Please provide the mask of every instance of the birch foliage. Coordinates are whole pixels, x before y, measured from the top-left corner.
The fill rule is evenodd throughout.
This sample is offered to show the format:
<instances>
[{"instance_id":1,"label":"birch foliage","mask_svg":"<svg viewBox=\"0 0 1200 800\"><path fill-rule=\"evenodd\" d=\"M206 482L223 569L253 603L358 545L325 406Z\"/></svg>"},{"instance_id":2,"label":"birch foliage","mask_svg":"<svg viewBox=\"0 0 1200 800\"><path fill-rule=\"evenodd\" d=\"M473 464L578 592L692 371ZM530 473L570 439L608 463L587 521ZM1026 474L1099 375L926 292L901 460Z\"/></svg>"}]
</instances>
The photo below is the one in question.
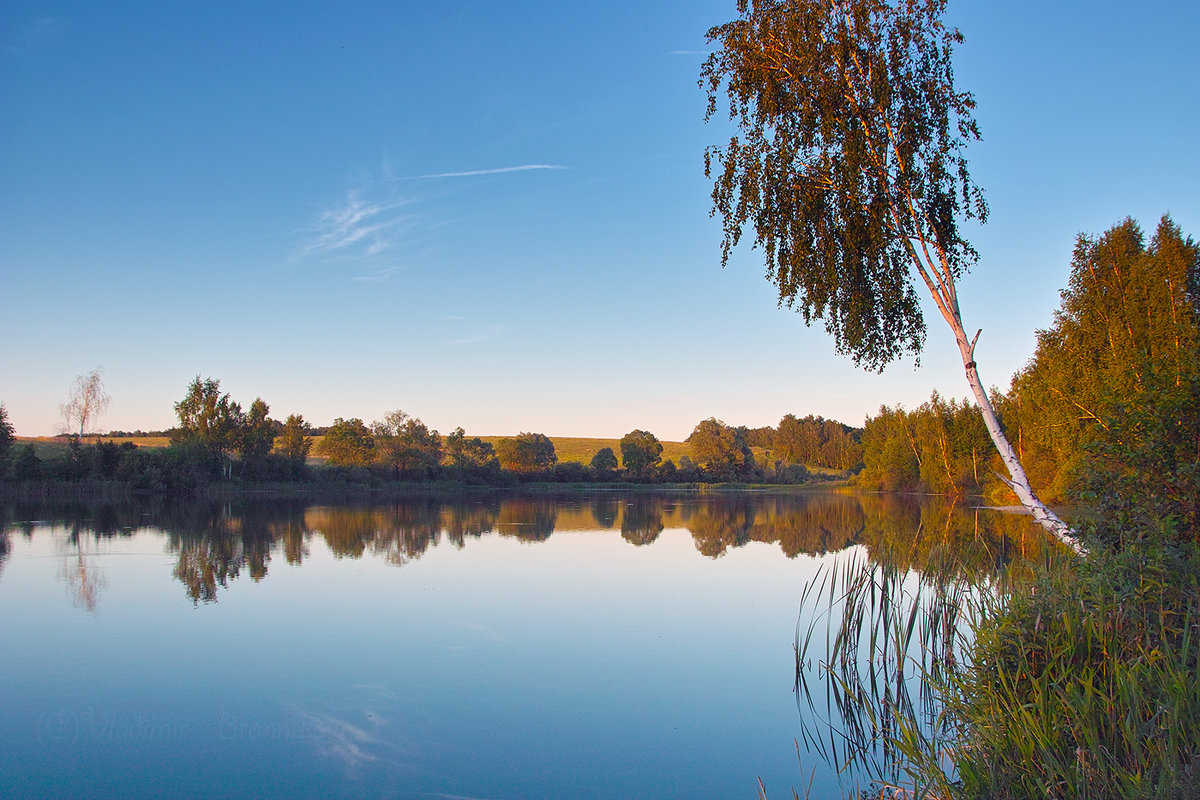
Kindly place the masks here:
<instances>
[{"instance_id":1,"label":"birch foliage","mask_svg":"<svg viewBox=\"0 0 1200 800\"><path fill-rule=\"evenodd\" d=\"M714 180L712 203L724 222L723 265L748 228L765 255L768 278L778 287L780 303L801 312L807 324L821 319L839 350L867 369L879 370L906 353L919 354L926 329L915 288L918 278L933 293L943 314L957 314L955 281L977 256L958 228L963 218L986 218L986 202L968 174L964 145L979 137L971 96L954 89L951 62L952 47L962 36L940 22L945 2L905 2L895 6L880 0L740 0L738 19L711 29L707 38L719 46L703 66L702 79L708 90L708 120L715 115L723 88L737 132L726 145L706 150L706 175Z\"/></svg>"}]
</instances>

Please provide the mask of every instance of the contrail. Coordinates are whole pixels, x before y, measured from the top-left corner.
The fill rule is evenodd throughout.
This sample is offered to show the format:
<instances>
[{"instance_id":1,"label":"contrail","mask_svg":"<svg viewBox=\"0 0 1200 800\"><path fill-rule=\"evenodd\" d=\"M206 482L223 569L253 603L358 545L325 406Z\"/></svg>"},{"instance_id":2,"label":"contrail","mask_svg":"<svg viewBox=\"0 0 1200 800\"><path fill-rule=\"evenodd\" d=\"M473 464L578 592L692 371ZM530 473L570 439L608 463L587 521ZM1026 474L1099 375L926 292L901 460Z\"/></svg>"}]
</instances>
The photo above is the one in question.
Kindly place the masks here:
<instances>
[{"instance_id":1,"label":"contrail","mask_svg":"<svg viewBox=\"0 0 1200 800\"><path fill-rule=\"evenodd\" d=\"M563 165L545 164L529 164L523 165L498 168L440 173L416 176L417 179L449 178L487 175L534 170L552 170L565 169Z\"/></svg>"}]
</instances>

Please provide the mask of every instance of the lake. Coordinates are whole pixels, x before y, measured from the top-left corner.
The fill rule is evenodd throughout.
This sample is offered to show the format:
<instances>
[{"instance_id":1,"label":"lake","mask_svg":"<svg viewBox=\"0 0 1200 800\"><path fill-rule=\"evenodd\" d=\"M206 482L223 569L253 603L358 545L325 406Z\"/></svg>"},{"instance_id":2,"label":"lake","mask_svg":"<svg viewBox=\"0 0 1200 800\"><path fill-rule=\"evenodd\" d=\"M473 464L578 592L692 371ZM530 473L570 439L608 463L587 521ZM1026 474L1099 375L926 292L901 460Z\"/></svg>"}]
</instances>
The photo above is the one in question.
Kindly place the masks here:
<instances>
[{"instance_id":1,"label":"lake","mask_svg":"<svg viewBox=\"0 0 1200 800\"><path fill-rule=\"evenodd\" d=\"M375 504L328 504L262 499L57 506L31 504L0 507L0 795L9 798L45 797L658 798L756 798L760 777L771 799L803 795L811 778L814 798L838 794L838 776L796 741L815 720L797 696L794 650L803 586L838 559L872 558L917 571L934 561L967 573L991 574L1041 546L1041 538L1023 517L896 498L829 493L669 495L613 495L415 497Z\"/></svg>"}]
</instances>

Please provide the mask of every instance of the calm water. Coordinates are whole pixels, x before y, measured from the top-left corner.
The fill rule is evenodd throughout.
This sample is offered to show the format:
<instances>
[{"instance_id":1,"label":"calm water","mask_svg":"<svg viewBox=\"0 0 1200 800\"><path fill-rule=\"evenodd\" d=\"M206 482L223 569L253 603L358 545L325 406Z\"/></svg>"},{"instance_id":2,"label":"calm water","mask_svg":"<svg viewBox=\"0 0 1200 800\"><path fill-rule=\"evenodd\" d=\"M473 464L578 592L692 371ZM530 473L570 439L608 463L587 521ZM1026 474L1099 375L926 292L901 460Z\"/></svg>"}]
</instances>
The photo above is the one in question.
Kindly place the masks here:
<instances>
[{"instance_id":1,"label":"calm water","mask_svg":"<svg viewBox=\"0 0 1200 800\"><path fill-rule=\"evenodd\" d=\"M987 512L827 494L779 496L417 499L372 506L334 506L265 501L84 507L0 506L0 797L23 797L702 798L756 798L759 776L773 799L804 792L814 768L813 797L837 793L837 777L813 755L795 751L808 710L796 701L793 647L800 593L819 567L849 552L918 569L950 548L959 569L988 572L1037 544L1022 521Z\"/></svg>"}]
</instances>

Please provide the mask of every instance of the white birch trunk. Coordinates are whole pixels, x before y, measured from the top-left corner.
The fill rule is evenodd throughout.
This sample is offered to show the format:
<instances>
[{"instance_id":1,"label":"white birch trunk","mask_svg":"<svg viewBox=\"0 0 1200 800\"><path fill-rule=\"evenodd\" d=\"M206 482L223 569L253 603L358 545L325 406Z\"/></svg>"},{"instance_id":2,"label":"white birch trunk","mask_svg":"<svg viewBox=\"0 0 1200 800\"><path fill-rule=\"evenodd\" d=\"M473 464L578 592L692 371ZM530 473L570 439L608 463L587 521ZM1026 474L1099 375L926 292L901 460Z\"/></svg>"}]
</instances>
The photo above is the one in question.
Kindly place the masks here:
<instances>
[{"instance_id":1,"label":"white birch trunk","mask_svg":"<svg viewBox=\"0 0 1200 800\"><path fill-rule=\"evenodd\" d=\"M1069 526L1064 522L1037 497L1013 448L1003 431L980 378L974 358L974 342L968 341L960 319L956 317L949 320L960 351L967 379L975 398L990 436L1009 474L1009 478L1000 477L1014 492L1021 503L1040 525L1073 551L1081 555L1086 552Z\"/></svg>"}]
</instances>

